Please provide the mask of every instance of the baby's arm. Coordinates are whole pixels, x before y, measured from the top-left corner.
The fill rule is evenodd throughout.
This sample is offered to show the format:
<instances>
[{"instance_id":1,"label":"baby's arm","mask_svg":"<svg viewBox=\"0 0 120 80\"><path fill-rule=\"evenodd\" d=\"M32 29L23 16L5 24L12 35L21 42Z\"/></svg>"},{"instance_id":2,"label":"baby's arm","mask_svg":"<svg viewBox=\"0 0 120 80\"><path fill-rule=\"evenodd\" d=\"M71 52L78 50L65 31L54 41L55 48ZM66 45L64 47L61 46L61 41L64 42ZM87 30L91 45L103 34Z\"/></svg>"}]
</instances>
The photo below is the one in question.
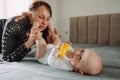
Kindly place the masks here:
<instances>
[{"instance_id":1,"label":"baby's arm","mask_svg":"<svg viewBox=\"0 0 120 80\"><path fill-rule=\"evenodd\" d=\"M32 29L31 30L31 36L32 34L34 38L36 43L37 49L36 48L36 53L35 57L38 58L39 58L43 57L46 51L47 47L47 45L45 39L41 36L44 34L40 31L39 26L40 24L38 22L34 22L33 25Z\"/></svg>"}]
</instances>

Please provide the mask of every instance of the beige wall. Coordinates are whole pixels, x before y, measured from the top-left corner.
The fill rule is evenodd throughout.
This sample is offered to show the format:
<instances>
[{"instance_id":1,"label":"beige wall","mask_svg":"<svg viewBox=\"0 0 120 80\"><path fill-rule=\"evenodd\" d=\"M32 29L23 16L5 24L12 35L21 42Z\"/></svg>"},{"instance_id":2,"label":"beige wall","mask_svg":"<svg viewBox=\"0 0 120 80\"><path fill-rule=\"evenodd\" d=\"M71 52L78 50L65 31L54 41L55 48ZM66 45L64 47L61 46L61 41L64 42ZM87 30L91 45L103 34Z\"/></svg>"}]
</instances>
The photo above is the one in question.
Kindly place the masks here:
<instances>
[{"instance_id":1,"label":"beige wall","mask_svg":"<svg viewBox=\"0 0 120 80\"><path fill-rule=\"evenodd\" d=\"M59 0L60 8L58 14L59 12L58 21L59 21L58 26L62 28L60 28L60 32L62 35L62 40L64 41L69 40L69 18L73 16L77 16L92 15L101 14L116 13L120 13L120 0Z\"/></svg>"}]
</instances>

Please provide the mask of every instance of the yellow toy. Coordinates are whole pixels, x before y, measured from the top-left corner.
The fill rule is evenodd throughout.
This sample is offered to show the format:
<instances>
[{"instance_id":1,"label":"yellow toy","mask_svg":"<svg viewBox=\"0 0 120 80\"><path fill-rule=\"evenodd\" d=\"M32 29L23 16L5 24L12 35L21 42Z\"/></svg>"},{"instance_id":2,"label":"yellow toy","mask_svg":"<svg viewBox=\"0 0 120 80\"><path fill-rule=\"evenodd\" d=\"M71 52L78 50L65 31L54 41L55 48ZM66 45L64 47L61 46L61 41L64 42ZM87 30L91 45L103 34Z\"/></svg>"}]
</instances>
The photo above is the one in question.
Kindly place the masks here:
<instances>
[{"instance_id":1,"label":"yellow toy","mask_svg":"<svg viewBox=\"0 0 120 80\"><path fill-rule=\"evenodd\" d=\"M69 43L65 43L59 46L58 55L60 58L63 58L68 51L71 50L71 45Z\"/></svg>"}]
</instances>

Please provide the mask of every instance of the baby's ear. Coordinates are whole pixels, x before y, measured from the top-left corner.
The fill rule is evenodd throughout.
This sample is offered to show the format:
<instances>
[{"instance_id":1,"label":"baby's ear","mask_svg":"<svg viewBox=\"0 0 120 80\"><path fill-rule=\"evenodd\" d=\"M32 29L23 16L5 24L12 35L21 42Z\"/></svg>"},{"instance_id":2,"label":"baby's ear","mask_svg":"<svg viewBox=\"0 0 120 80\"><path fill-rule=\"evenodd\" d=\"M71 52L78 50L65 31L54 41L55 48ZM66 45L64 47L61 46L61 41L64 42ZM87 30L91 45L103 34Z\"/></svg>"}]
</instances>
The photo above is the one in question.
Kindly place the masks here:
<instances>
[{"instance_id":1,"label":"baby's ear","mask_svg":"<svg viewBox=\"0 0 120 80\"><path fill-rule=\"evenodd\" d=\"M79 73L83 75L83 71L79 69Z\"/></svg>"}]
</instances>

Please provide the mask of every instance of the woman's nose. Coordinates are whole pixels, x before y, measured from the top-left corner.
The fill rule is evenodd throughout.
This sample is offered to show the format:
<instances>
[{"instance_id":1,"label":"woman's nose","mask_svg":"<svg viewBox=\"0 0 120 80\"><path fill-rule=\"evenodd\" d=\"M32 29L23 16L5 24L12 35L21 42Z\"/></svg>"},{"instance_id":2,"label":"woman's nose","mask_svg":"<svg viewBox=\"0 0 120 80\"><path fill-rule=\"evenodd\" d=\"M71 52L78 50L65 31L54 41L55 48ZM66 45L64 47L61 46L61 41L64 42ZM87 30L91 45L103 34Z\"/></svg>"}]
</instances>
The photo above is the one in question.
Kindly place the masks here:
<instances>
[{"instance_id":1,"label":"woman's nose","mask_svg":"<svg viewBox=\"0 0 120 80\"><path fill-rule=\"evenodd\" d=\"M47 21L45 20L47 19L43 19L42 21L42 25L43 23L45 25Z\"/></svg>"}]
</instances>

